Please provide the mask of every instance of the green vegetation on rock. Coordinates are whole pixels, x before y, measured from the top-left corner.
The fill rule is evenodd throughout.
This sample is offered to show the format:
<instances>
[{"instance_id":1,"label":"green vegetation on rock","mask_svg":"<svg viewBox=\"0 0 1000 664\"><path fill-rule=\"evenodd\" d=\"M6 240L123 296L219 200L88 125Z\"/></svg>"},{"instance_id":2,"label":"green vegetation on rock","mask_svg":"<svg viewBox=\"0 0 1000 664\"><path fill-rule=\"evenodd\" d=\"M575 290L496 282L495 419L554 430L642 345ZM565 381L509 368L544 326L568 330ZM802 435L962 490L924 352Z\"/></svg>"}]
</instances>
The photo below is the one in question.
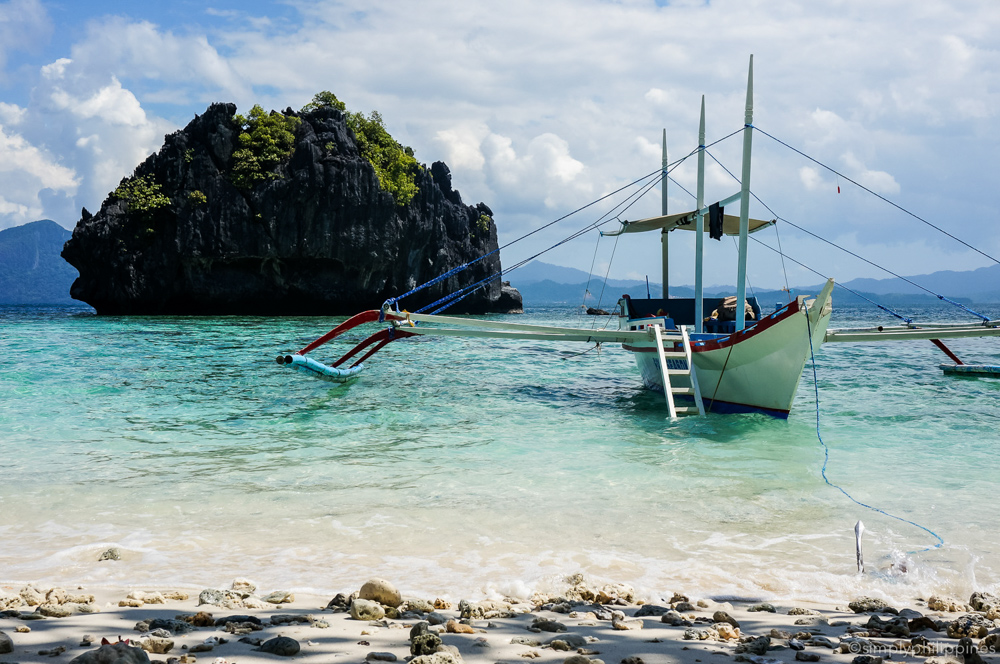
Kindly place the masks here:
<instances>
[{"instance_id":1,"label":"green vegetation on rock","mask_svg":"<svg viewBox=\"0 0 1000 664\"><path fill-rule=\"evenodd\" d=\"M489 215L481 214L476 223L478 231L484 234L488 234L490 226L492 219Z\"/></svg>"},{"instance_id":2,"label":"green vegetation on rock","mask_svg":"<svg viewBox=\"0 0 1000 664\"><path fill-rule=\"evenodd\" d=\"M337 98L335 94L329 91L323 91L314 95L311 102L302 107L300 113L308 113L321 108L333 108L342 111L346 111L346 105Z\"/></svg>"},{"instance_id":3,"label":"green vegetation on rock","mask_svg":"<svg viewBox=\"0 0 1000 664\"><path fill-rule=\"evenodd\" d=\"M288 158L294 150L294 134L302 121L297 117L284 115L274 111L266 113L260 105L255 105L247 117L237 114L232 119L241 131L237 141L239 146L233 153L232 173L231 177L234 184L240 188L249 189L263 181L280 177L272 170L279 164Z\"/></svg>"},{"instance_id":4,"label":"green vegetation on rock","mask_svg":"<svg viewBox=\"0 0 1000 664\"><path fill-rule=\"evenodd\" d=\"M146 175L139 177L135 177L122 181L113 193L114 198L124 201L127 205L129 213L147 221L152 219L156 211L170 206L171 202L169 198L162 193L161 186L154 182L152 175Z\"/></svg>"},{"instance_id":5,"label":"green vegetation on rock","mask_svg":"<svg viewBox=\"0 0 1000 664\"><path fill-rule=\"evenodd\" d=\"M385 128L381 115L376 111L372 111L368 116L360 112L347 112L345 104L338 99L333 92L323 91L314 95L312 101L302 108L302 112L309 112L321 108L333 108L345 112L347 126L354 132L360 153L373 167L378 177L380 186L392 195L397 205L404 206L410 202L418 191L415 181L415 175L419 166L410 147L406 147L395 141Z\"/></svg>"},{"instance_id":6,"label":"green vegetation on rock","mask_svg":"<svg viewBox=\"0 0 1000 664\"><path fill-rule=\"evenodd\" d=\"M195 190L190 192L189 196L189 200L193 206L197 206L203 204L207 202L207 197L201 190Z\"/></svg>"}]
</instances>

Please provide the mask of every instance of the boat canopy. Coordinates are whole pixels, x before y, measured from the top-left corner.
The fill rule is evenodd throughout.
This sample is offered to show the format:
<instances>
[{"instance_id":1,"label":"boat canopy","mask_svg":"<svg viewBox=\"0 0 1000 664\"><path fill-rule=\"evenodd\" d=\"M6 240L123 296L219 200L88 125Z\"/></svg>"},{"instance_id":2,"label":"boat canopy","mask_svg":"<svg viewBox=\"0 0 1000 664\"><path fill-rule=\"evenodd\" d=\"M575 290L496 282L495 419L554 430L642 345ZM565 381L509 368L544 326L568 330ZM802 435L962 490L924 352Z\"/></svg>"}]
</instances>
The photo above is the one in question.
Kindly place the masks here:
<instances>
[{"instance_id":1,"label":"boat canopy","mask_svg":"<svg viewBox=\"0 0 1000 664\"><path fill-rule=\"evenodd\" d=\"M632 221L623 221L621 229L602 233L606 236L616 236L625 233L634 233L658 230L671 231L678 229L696 231L696 223L697 210L688 212L665 215ZM723 234L728 235L739 235L740 216L723 215ZM753 232L774 224L775 220L766 221L754 219L749 219L749 232ZM707 222L704 226L704 232L710 231Z\"/></svg>"}]
</instances>

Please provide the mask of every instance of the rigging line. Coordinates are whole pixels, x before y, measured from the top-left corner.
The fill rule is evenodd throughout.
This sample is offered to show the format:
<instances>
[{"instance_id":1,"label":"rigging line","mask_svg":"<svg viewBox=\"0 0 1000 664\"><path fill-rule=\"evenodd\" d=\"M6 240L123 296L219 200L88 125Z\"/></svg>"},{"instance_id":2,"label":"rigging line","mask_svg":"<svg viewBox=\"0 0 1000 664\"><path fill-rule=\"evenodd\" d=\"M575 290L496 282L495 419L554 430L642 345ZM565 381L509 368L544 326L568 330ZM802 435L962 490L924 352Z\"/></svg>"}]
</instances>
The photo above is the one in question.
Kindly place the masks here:
<instances>
[{"instance_id":1,"label":"rigging line","mask_svg":"<svg viewBox=\"0 0 1000 664\"><path fill-rule=\"evenodd\" d=\"M782 269L785 285L785 290L788 295L788 302L792 302L792 293L788 283L787 271L785 264L785 257L782 250L780 240L780 235L778 231L778 225L774 223L775 232L778 245L778 251L781 261Z\"/></svg>"},{"instance_id":2,"label":"rigging line","mask_svg":"<svg viewBox=\"0 0 1000 664\"><path fill-rule=\"evenodd\" d=\"M617 234L609 260L608 265L598 300L597 306L598 310L603 300L603 294L606 287L608 278L618 242L621 236ZM592 322L592 330L596 328L597 317L595 316Z\"/></svg>"},{"instance_id":3,"label":"rigging line","mask_svg":"<svg viewBox=\"0 0 1000 664\"><path fill-rule=\"evenodd\" d=\"M387 299L385 304L393 304L410 295L442 281L451 276L466 269L472 265L489 257L503 249L512 245L571 216L645 180L661 173L663 169L657 169L620 188L549 223L528 233L469 262L458 266L400 295ZM677 162L675 166L683 162L686 157ZM660 181L658 177L655 181Z\"/></svg>"},{"instance_id":4,"label":"rigging line","mask_svg":"<svg viewBox=\"0 0 1000 664\"><path fill-rule=\"evenodd\" d=\"M908 210L841 173L829 166L766 132L758 127L753 126L758 131L771 139L840 177L841 177L870 194L891 205L906 214L931 227L970 249L999 264L1000 260L984 252L927 220Z\"/></svg>"},{"instance_id":5,"label":"rigging line","mask_svg":"<svg viewBox=\"0 0 1000 664\"><path fill-rule=\"evenodd\" d=\"M883 305L876 302L856 291L840 283L835 281L835 285L866 301L887 313L909 324L913 322L913 318L907 318ZM829 277L801 262L787 255L782 255L792 262L824 279L829 279ZM750 239L770 250L779 253L779 250L774 248L755 237L751 236Z\"/></svg>"},{"instance_id":6,"label":"rigging line","mask_svg":"<svg viewBox=\"0 0 1000 664\"><path fill-rule=\"evenodd\" d=\"M712 395L710 404L707 412L711 412L715 402L718 390L721 384L721 381L724 376L733 348L735 344L730 344L728 352L718 380Z\"/></svg>"},{"instance_id":7,"label":"rigging line","mask_svg":"<svg viewBox=\"0 0 1000 664\"><path fill-rule=\"evenodd\" d=\"M884 271L889 274L932 295L941 300L949 303L962 309L967 312L988 322L990 318L959 303L918 284L915 282L869 260L850 250L840 246L784 218L777 216L777 219L817 239L843 251L848 254Z\"/></svg>"},{"instance_id":8,"label":"rigging line","mask_svg":"<svg viewBox=\"0 0 1000 664\"><path fill-rule=\"evenodd\" d=\"M516 269L526 264L535 258L590 231L617 219L618 216L593 222L553 245L517 263L513 266L447 295L417 310L418 314L434 307L439 307L431 312L436 314L466 297L484 284ZM614 213L616 207L624 205L631 198L635 198L617 214L624 212L660 182L657 178L646 184L644 189L632 194L601 217Z\"/></svg>"},{"instance_id":9,"label":"rigging line","mask_svg":"<svg viewBox=\"0 0 1000 664\"><path fill-rule=\"evenodd\" d=\"M990 318L965 306L943 295L939 294L868 259L850 250L820 236L778 215L751 190L751 195L772 214L775 218L811 236L860 260L916 287L977 317L988 323ZM738 182L738 178L715 157L708 153L716 163Z\"/></svg>"},{"instance_id":10,"label":"rigging line","mask_svg":"<svg viewBox=\"0 0 1000 664\"><path fill-rule=\"evenodd\" d=\"M645 190L631 194L623 201L602 216L608 215L630 198L636 197L633 201L623 208L620 214L627 210L640 198L662 181L662 173L668 175L687 159L698 152L700 146L664 168L658 169L608 194L506 244L470 262L457 267L401 295L387 300L385 304L392 304L409 295L438 282L501 250L563 220L655 175L661 175L644 185ZM464 298L477 287L527 263L534 258L610 221L610 219L604 221L591 223L565 239L506 270L496 274L450 294L418 310L422 312L444 302L452 302L435 310L434 314L441 311ZM715 145L744 130L740 129L710 144Z\"/></svg>"},{"instance_id":11,"label":"rigging line","mask_svg":"<svg viewBox=\"0 0 1000 664\"><path fill-rule=\"evenodd\" d=\"M583 297L583 302L581 306L581 311L578 317L578 319L583 316L583 310L586 306L586 299L589 292L589 288L598 251L602 235L598 234L593 257L588 276L588 280ZM578 320L579 324L583 321Z\"/></svg>"},{"instance_id":12,"label":"rigging line","mask_svg":"<svg viewBox=\"0 0 1000 664\"><path fill-rule=\"evenodd\" d=\"M910 551L907 555L938 549L944 544L944 540L936 533L928 528L908 519L894 515L876 507L863 503L856 499L842 487L831 482L826 473L829 460L829 448L822 438L820 428L820 412L818 382L818 378L808 310L804 309L806 317L807 331L809 342L811 363L813 376L816 413L816 435L824 451L824 462L821 470L821 474L826 484L838 490L850 500L860 506L894 519L914 526L928 533L937 539L937 544L920 550Z\"/></svg>"}]
</instances>

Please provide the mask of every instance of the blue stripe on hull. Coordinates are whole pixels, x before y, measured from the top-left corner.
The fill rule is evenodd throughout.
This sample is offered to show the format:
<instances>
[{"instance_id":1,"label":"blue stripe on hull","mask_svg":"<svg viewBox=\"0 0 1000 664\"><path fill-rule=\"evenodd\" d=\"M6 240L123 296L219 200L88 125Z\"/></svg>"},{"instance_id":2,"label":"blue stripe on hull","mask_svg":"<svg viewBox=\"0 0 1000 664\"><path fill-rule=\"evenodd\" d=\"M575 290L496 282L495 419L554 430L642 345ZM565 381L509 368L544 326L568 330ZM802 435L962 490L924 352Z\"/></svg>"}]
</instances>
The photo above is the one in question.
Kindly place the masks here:
<instances>
[{"instance_id":1,"label":"blue stripe on hull","mask_svg":"<svg viewBox=\"0 0 1000 664\"><path fill-rule=\"evenodd\" d=\"M717 400L713 402L709 399L705 399L705 407L706 413L732 414L747 413L761 413L779 419L787 419L790 412L778 410L720 401Z\"/></svg>"}]
</instances>

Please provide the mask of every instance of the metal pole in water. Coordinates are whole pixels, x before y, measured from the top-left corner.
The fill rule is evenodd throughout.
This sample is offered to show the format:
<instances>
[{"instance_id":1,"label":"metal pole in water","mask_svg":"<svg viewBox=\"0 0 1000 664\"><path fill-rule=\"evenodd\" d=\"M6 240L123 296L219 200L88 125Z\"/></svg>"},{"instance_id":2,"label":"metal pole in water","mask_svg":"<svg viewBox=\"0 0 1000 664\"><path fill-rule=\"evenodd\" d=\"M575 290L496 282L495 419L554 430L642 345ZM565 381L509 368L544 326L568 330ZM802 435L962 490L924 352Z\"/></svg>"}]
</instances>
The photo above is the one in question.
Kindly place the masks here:
<instances>
[{"instance_id":1,"label":"metal pole in water","mask_svg":"<svg viewBox=\"0 0 1000 664\"><path fill-rule=\"evenodd\" d=\"M856 557L858 570L859 574L864 572L864 567L862 547L862 539L865 529L863 523L859 520L856 524L854 530L856 537Z\"/></svg>"}]
</instances>

